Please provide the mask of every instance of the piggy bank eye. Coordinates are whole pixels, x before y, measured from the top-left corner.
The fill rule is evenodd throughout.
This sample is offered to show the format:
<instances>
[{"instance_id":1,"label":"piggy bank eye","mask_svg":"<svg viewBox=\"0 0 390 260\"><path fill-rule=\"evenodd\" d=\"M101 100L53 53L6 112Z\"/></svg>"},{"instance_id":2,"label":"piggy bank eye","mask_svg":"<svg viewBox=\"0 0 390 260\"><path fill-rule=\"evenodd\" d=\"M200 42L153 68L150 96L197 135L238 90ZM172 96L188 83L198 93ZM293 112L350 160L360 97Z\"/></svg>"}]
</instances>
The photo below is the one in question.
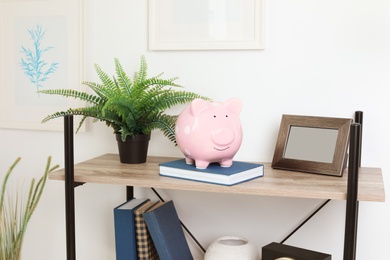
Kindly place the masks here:
<instances>
[{"instance_id":1,"label":"piggy bank eye","mask_svg":"<svg viewBox=\"0 0 390 260\"><path fill-rule=\"evenodd\" d=\"M228 118L228 115L225 115L226 118Z\"/></svg>"},{"instance_id":2,"label":"piggy bank eye","mask_svg":"<svg viewBox=\"0 0 390 260\"><path fill-rule=\"evenodd\" d=\"M216 118L216 115L212 116L215 118Z\"/></svg>"}]
</instances>

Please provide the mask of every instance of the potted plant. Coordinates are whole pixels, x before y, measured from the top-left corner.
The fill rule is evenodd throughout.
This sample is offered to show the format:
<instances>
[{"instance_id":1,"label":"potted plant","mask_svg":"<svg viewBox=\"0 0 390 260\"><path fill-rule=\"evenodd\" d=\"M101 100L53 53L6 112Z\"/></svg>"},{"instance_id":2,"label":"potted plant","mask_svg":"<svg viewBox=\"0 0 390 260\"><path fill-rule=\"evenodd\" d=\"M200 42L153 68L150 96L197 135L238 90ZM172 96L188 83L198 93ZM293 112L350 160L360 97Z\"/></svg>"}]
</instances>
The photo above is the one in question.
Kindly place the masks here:
<instances>
[{"instance_id":1,"label":"potted plant","mask_svg":"<svg viewBox=\"0 0 390 260\"><path fill-rule=\"evenodd\" d=\"M36 184L34 179L31 181L28 192L26 197L24 192L13 194L6 192L7 184L12 171L20 160L18 157L11 166L5 176L2 183L0 193L0 260L19 260L21 257L21 250L26 229L31 217L37 206L41 197L49 173L58 168L58 165L51 167L51 159L49 156L44 173Z\"/></svg>"},{"instance_id":2,"label":"potted plant","mask_svg":"<svg viewBox=\"0 0 390 260\"><path fill-rule=\"evenodd\" d=\"M209 99L195 93L176 89L183 87L175 83L176 78L164 79L161 78L162 74L149 78L147 76L147 64L144 56L141 56L139 72L134 73L133 80L127 75L118 59L114 59L116 76L112 78L101 69L99 65L95 65L95 69L102 83L88 82L82 82L95 93L91 94L85 92L69 89L63 89L41 90L40 93L55 95L74 98L87 102L89 106L78 108L71 108L65 111L61 111L47 116L42 122L67 115L81 115L82 119L76 133L87 117L95 118L94 122L99 121L104 121L108 126L113 128L118 144L121 162L126 163L141 163L146 161L147 148L150 137L151 131L155 129L160 129L168 139L175 143L175 136L174 127L177 116L163 113L168 109L176 105L189 102L196 98ZM133 148L121 148L124 143L133 145ZM128 151L134 158L122 153ZM141 145L145 142L145 146Z\"/></svg>"}]
</instances>

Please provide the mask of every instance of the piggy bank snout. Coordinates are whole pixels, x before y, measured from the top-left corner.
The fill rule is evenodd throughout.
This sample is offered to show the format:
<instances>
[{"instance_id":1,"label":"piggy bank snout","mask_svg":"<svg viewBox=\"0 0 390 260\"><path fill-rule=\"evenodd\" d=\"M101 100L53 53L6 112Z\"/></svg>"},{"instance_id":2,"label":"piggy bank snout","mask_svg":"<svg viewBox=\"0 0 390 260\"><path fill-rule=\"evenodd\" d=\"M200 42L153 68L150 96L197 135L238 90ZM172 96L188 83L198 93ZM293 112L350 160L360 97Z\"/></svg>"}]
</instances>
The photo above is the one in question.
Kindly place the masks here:
<instances>
[{"instance_id":1,"label":"piggy bank snout","mask_svg":"<svg viewBox=\"0 0 390 260\"><path fill-rule=\"evenodd\" d=\"M234 140L235 138L235 134L233 130L225 127L226 128L220 128L217 130L213 132L212 137L213 142L218 145L227 145L231 144Z\"/></svg>"}]
</instances>

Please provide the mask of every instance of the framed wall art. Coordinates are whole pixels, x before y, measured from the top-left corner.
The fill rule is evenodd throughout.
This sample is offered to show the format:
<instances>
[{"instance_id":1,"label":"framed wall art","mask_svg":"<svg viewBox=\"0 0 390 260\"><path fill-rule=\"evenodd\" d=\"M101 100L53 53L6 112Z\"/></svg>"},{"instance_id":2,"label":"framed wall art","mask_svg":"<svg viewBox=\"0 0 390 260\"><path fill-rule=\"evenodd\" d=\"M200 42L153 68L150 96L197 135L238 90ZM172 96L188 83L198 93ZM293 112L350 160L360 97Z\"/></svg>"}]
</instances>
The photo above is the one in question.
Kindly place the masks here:
<instances>
[{"instance_id":1,"label":"framed wall art","mask_svg":"<svg viewBox=\"0 0 390 260\"><path fill-rule=\"evenodd\" d=\"M74 101L58 96L39 94L38 90L52 89L81 88L83 70L82 61L82 26L83 0L56 0L46 1L30 0L20 1L0 0L0 100L0 128L51 130L63 130L63 120L52 120L44 124L41 123L42 119L49 114L72 107L79 106Z\"/></svg>"},{"instance_id":2,"label":"framed wall art","mask_svg":"<svg viewBox=\"0 0 390 260\"><path fill-rule=\"evenodd\" d=\"M195 1L191 0L149 0L149 50L212 50L257 49L264 49L264 0L231 0L225 1L213 0L199 0Z\"/></svg>"}]
</instances>

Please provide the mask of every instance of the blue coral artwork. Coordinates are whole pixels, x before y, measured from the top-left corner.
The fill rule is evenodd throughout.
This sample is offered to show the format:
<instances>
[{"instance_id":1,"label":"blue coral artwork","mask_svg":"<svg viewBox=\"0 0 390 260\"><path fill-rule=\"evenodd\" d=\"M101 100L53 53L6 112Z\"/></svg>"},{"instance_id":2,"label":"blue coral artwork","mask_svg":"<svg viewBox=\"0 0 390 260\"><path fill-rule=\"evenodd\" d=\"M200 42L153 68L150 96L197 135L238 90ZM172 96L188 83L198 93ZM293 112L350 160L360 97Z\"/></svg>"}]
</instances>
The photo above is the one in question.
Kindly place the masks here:
<instances>
[{"instance_id":1,"label":"blue coral artwork","mask_svg":"<svg viewBox=\"0 0 390 260\"><path fill-rule=\"evenodd\" d=\"M66 105L66 101L56 98L51 99L46 95L40 95L38 91L46 89L65 88L69 87L69 65L72 58L77 56L73 54L69 55L68 21L66 17L62 16L52 16L48 17L26 17L15 19L15 40L13 46L15 46L15 61L15 101L17 105L22 106L47 107L51 106Z\"/></svg>"},{"instance_id":2,"label":"blue coral artwork","mask_svg":"<svg viewBox=\"0 0 390 260\"><path fill-rule=\"evenodd\" d=\"M54 61L49 64L49 62L45 60L45 54L51 50L54 46L44 46L44 39L46 31L41 25L36 25L36 27L27 30L32 42L32 47L21 46L21 51L23 55L20 62L21 69L25 72L24 73L28 78L31 83L35 88L38 92L43 86L44 82L48 80L50 74L55 73L59 67L59 63Z\"/></svg>"}]
</instances>

